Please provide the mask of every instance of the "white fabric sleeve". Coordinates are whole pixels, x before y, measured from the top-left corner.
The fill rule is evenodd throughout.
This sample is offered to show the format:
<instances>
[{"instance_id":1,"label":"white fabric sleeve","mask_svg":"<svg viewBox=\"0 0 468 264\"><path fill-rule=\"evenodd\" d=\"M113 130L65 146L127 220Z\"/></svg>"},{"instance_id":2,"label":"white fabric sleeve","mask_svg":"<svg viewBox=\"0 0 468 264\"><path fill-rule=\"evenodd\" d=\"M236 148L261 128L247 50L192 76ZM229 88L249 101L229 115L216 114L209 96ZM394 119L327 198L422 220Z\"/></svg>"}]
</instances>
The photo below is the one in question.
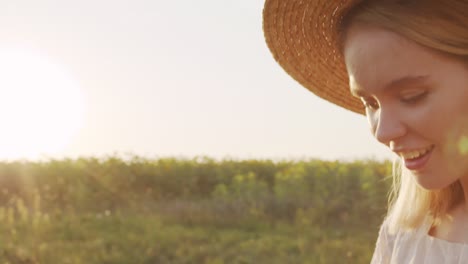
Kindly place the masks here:
<instances>
[{"instance_id":1,"label":"white fabric sleeve","mask_svg":"<svg viewBox=\"0 0 468 264\"><path fill-rule=\"evenodd\" d=\"M388 228L387 221L384 221L380 229L375 248L371 262L371 264L390 264L394 245L395 235L390 234L388 230Z\"/></svg>"}]
</instances>

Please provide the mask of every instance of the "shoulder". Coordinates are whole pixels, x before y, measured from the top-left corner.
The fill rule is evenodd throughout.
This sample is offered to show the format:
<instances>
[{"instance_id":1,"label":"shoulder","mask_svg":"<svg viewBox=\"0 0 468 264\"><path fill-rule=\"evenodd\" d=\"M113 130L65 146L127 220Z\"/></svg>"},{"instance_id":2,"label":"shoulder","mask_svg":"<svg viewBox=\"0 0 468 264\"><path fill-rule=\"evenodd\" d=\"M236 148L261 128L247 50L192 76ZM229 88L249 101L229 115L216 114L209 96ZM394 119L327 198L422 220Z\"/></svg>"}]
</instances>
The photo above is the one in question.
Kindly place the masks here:
<instances>
[{"instance_id":1,"label":"shoulder","mask_svg":"<svg viewBox=\"0 0 468 264\"><path fill-rule=\"evenodd\" d=\"M389 223L388 219L385 219L382 224L380 228L378 236L375 247L374 253L372 259L371 264L384 263L390 263L392 254L394 250L396 237L397 237L397 232L390 232Z\"/></svg>"},{"instance_id":2,"label":"shoulder","mask_svg":"<svg viewBox=\"0 0 468 264\"><path fill-rule=\"evenodd\" d=\"M425 234L427 228L426 223L422 224L416 228L412 229L405 229L392 227L390 222L387 218L383 222L380 228L371 264L401 263L409 263L407 259L415 256L415 252L419 252L421 245L425 243L423 237Z\"/></svg>"},{"instance_id":3,"label":"shoulder","mask_svg":"<svg viewBox=\"0 0 468 264\"><path fill-rule=\"evenodd\" d=\"M395 240L399 232L399 230L392 229L390 226L390 223L388 219L385 219L382 224L379 231L378 238L378 239L382 240L386 243L393 248Z\"/></svg>"}]
</instances>

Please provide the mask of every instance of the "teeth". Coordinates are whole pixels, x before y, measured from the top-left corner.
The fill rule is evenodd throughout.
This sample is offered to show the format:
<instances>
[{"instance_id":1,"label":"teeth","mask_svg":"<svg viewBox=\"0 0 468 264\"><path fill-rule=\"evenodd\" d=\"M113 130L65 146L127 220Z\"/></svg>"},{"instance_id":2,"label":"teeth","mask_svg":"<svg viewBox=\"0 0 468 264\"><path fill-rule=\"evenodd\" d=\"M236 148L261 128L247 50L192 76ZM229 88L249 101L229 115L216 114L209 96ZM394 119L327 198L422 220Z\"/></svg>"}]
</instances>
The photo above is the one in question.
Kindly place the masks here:
<instances>
[{"instance_id":1,"label":"teeth","mask_svg":"<svg viewBox=\"0 0 468 264\"><path fill-rule=\"evenodd\" d=\"M432 146L424 149L423 149L406 152L400 152L399 154L402 158L407 159L413 159L418 158L422 156L431 150Z\"/></svg>"}]
</instances>

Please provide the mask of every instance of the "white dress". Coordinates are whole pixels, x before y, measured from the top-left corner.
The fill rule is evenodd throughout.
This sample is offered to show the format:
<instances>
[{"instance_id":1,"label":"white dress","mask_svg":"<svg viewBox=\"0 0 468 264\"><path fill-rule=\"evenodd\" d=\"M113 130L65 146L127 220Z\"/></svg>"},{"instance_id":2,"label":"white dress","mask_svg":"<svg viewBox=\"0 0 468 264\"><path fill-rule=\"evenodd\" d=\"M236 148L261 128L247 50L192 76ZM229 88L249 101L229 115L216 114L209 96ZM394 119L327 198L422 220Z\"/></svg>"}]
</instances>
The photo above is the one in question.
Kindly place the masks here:
<instances>
[{"instance_id":1,"label":"white dress","mask_svg":"<svg viewBox=\"0 0 468 264\"><path fill-rule=\"evenodd\" d=\"M450 242L430 236L428 233L431 226L430 222L426 221L421 227L413 231L400 231L395 234L389 234L386 222L384 222L380 230L371 264L463 264L468 264L468 244Z\"/></svg>"}]
</instances>

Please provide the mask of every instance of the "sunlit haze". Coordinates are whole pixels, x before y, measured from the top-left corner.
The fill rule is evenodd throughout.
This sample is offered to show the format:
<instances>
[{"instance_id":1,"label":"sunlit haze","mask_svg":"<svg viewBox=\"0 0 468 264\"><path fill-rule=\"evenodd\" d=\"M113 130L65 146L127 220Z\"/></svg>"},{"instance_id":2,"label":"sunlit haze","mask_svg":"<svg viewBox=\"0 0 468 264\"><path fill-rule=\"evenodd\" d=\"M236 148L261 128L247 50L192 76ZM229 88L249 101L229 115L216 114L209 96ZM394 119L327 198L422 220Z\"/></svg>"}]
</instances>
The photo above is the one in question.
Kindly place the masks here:
<instances>
[{"instance_id":1,"label":"sunlit haze","mask_svg":"<svg viewBox=\"0 0 468 264\"><path fill-rule=\"evenodd\" d=\"M28 159L118 155L137 155L151 158L172 156L179 157L208 156L213 158L334 159L391 158L391 153L372 138L365 118L337 107L316 97L294 81L276 64L264 42L261 17L263 0L220 1L216 0L194 1L129 0L73 1L45 0L16 0L0 2L0 126L0 159Z\"/></svg>"},{"instance_id":2,"label":"sunlit haze","mask_svg":"<svg viewBox=\"0 0 468 264\"><path fill-rule=\"evenodd\" d=\"M23 49L17 49L0 46L0 118L2 126L0 132L0 159L37 159L41 157L41 153L52 154L59 154L73 140L73 136L78 132L83 120L84 105L83 98L77 83L62 69L37 53Z\"/></svg>"}]
</instances>

